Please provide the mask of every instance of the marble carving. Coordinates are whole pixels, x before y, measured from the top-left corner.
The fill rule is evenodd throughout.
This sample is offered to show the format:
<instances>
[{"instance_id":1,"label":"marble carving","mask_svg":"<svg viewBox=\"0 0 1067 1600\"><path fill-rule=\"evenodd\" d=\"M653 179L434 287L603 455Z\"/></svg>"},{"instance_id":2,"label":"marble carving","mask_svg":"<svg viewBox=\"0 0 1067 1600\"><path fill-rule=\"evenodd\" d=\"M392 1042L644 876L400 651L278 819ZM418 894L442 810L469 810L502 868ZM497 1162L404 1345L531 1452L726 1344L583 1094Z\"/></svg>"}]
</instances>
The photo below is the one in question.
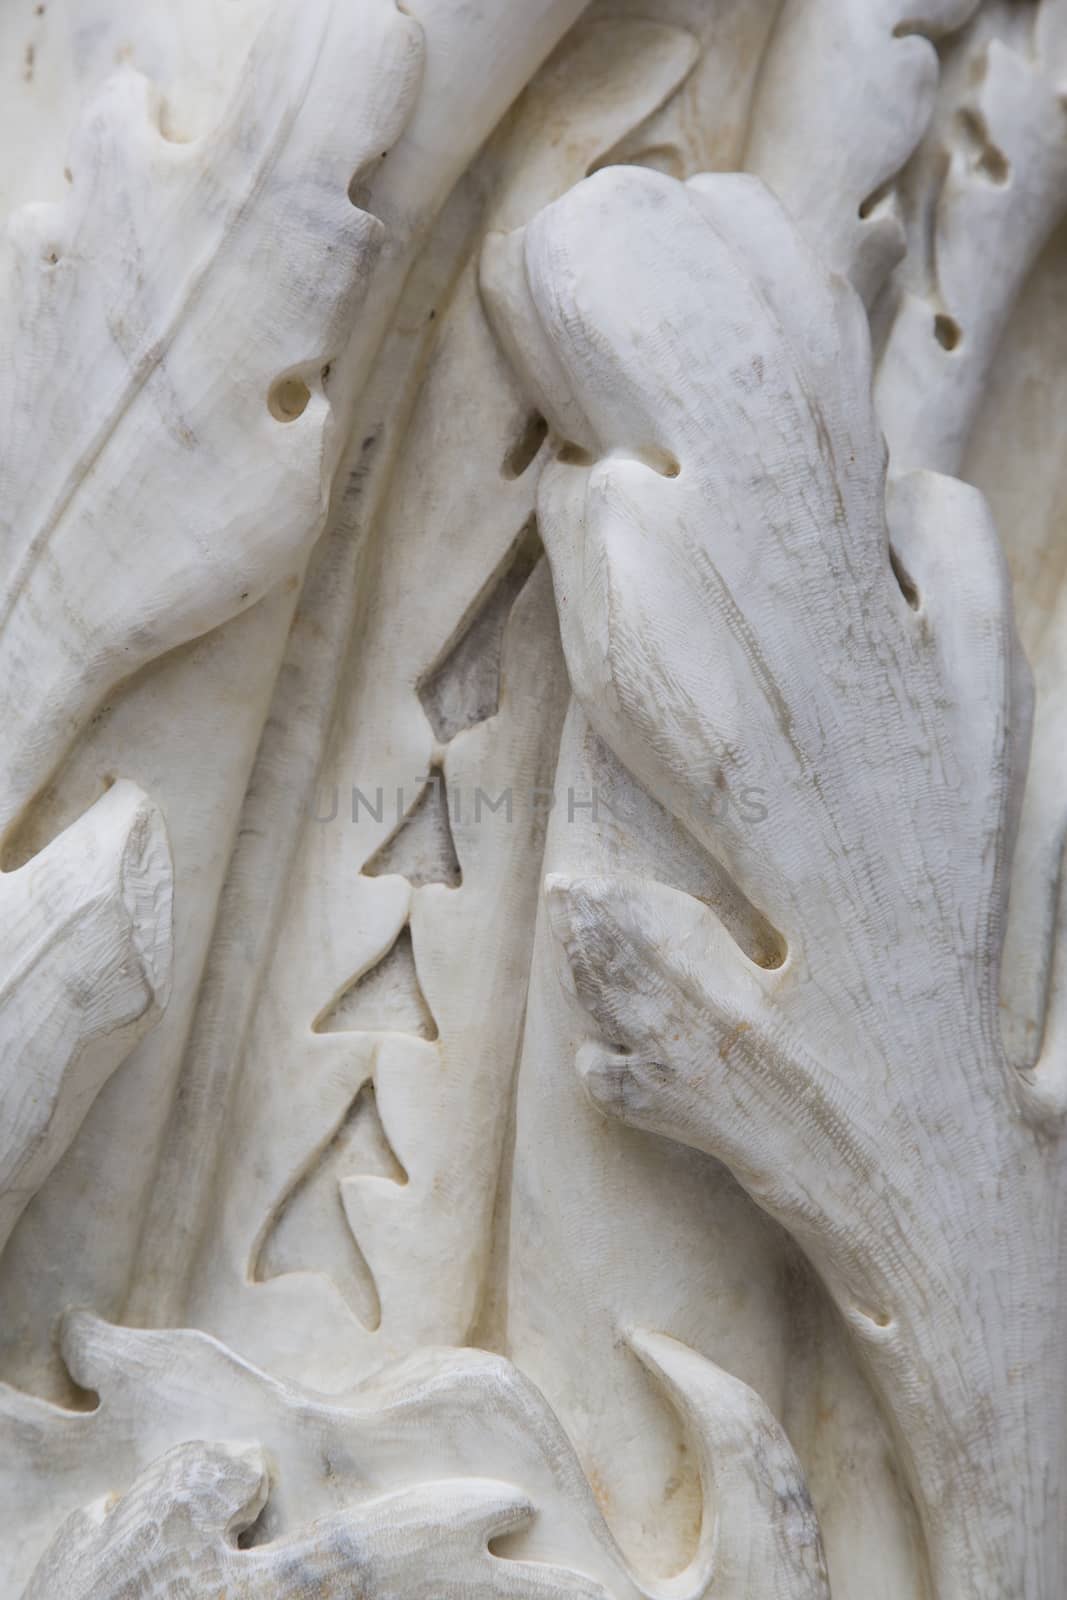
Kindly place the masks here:
<instances>
[{"instance_id":1,"label":"marble carving","mask_svg":"<svg viewBox=\"0 0 1067 1600\"><path fill-rule=\"evenodd\" d=\"M0 1598L8 1600L1053 1600L1067 1594L1067 904L1061 868L1067 800L1067 0L19 0L0 12L2 247L0 358Z\"/></svg>"}]
</instances>

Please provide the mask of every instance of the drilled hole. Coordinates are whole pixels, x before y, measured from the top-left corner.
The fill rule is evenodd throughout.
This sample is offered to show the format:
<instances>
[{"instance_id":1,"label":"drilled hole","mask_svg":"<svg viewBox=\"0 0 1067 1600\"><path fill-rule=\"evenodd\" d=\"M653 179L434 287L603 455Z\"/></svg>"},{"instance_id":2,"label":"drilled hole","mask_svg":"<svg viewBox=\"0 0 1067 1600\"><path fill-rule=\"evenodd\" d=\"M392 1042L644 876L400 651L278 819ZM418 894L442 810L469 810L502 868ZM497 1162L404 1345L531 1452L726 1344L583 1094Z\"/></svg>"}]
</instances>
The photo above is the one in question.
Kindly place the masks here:
<instances>
[{"instance_id":1,"label":"drilled hole","mask_svg":"<svg viewBox=\"0 0 1067 1600\"><path fill-rule=\"evenodd\" d=\"M521 476L531 464L538 453L547 435L547 424L543 416L535 412L527 418L522 430L509 451L503 465L504 476L510 479L515 479Z\"/></svg>"},{"instance_id":2,"label":"drilled hole","mask_svg":"<svg viewBox=\"0 0 1067 1600\"><path fill-rule=\"evenodd\" d=\"M310 399L310 391L306 383L295 377L289 376L278 380L271 389L268 399L268 405L271 413L278 421L288 423L300 417L304 411Z\"/></svg>"},{"instance_id":3,"label":"drilled hole","mask_svg":"<svg viewBox=\"0 0 1067 1600\"><path fill-rule=\"evenodd\" d=\"M955 319L943 313L938 313L934 319L934 336L943 349L949 352L956 350L960 343L962 336L962 331Z\"/></svg>"},{"instance_id":4,"label":"drilled hole","mask_svg":"<svg viewBox=\"0 0 1067 1600\"><path fill-rule=\"evenodd\" d=\"M890 565L903 597L911 609L918 610L920 603L919 591L901 562L895 550L890 545L889 550L889 557Z\"/></svg>"}]
</instances>

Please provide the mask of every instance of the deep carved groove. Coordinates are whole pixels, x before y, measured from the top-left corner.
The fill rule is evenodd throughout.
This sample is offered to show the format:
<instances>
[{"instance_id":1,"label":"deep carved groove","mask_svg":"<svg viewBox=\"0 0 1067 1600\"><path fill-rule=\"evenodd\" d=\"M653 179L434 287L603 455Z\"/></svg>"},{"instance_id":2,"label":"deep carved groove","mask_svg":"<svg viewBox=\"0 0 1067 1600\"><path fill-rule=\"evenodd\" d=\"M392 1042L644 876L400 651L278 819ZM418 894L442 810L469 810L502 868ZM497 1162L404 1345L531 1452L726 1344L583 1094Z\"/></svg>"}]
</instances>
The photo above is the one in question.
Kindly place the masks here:
<instances>
[{"instance_id":1,"label":"deep carved groove","mask_svg":"<svg viewBox=\"0 0 1067 1600\"><path fill-rule=\"evenodd\" d=\"M373 1274L350 1228L341 1202L340 1185L348 1176L369 1175L406 1185L408 1178L388 1140L379 1116L373 1083L369 1081L362 1086L329 1141L292 1186L277 1209L255 1263L253 1281L262 1282L297 1271L325 1270L359 1319L373 1332L381 1323L381 1306Z\"/></svg>"},{"instance_id":2,"label":"deep carved groove","mask_svg":"<svg viewBox=\"0 0 1067 1600\"><path fill-rule=\"evenodd\" d=\"M858 216L861 221L869 220L883 203L888 199L893 190L895 179L890 179L873 190L860 204L858 208Z\"/></svg>"},{"instance_id":3,"label":"deep carved groove","mask_svg":"<svg viewBox=\"0 0 1067 1600\"><path fill-rule=\"evenodd\" d=\"M520 433L511 448L503 464L503 473L506 478L515 479L521 476L530 466L539 452L547 436L548 428L544 418L539 412L533 412L526 420Z\"/></svg>"},{"instance_id":4,"label":"deep carved groove","mask_svg":"<svg viewBox=\"0 0 1067 1600\"><path fill-rule=\"evenodd\" d=\"M560 447L558 453L558 459L561 463L583 467L592 466L593 458L589 451L572 441L565 441Z\"/></svg>"},{"instance_id":5,"label":"deep carved groove","mask_svg":"<svg viewBox=\"0 0 1067 1600\"><path fill-rule=\"evenodd\" d=\"M890 544L889 549L889 560L892 571L904 599L912 610L918 610L921 604L921 598L914 582L901 561L895 549Z\"/></svg>"},{"instance_id":6,"label":"deep carved groove","mask_svg":"<svg viewBox=\"0 0 1067 1600\"><path fill-rule=\"evenodd\" d=\"M315 1032L399 1032L432 1041L438 1037L437 1025L419 982L409 925L405 924L390 948L375 965L352 982L318 1017L313 1026Z\"/></svg>"},{"instance_id":7,"label":"deep carved groove","mask_svg":"<svg viewBox=\"0 0 1067 1600\"><path fill-rule=\"evenodd\" d=\"M676 456L664 448L654 445L649 445L642 448L637 454L637 459L661 476L670 479L677 478L681 472L681 466Z\"/></svg>"},{"instance_id":8,"label":"deep carved groove","mask_svg":"<svg viewBox=\"0 0 1067 1600\"><path fill-rule=\"evenodd\" d=\"M462 883L462 872L452 832L444 775L439 767L435 767L423 792L394 832L368 861L363 870L365 876L378 877L394 874L404 877L415 887L438 882L454 888Z\"/></svg>"},{"instance_id":9,"label":"deep carved groove","mask_svg":"<svg viewBox=\"0 0 1067 1600\"><path fill-rule=\"evenodd\" d=\"M678 145L673 143L663 143L644 147L629 152L619 146L591 164L586 175L591 176L606 167L623 164L660 172L677 179L683 179L685 175L685 162L683 154Z\"/></svg>"},{"instance_id":10,"label":"deep carved groove","mask_svg":"<svg viewBox=\"0 0 1067 1600\"><path fill-rule=\"evenodd\" d=\"M500 667L504 630L514 602L541 557L542 549L533 518L526 523L503 567L441 659L418 685L419 698L435 735L441 744L450 741L457 733L494 715L499 705Z\"/></svg>"},{"instance_id":11,"label":"deep carved groove","mask_svg":"<svg viewBox=\"0 0 1067 1600\"><path fill-rule=\"evenodd\" d=\"M1004 153L990 138L984 118L972 108L964 108L958 114L957 121L966 143L972 151L972 169L998 187L1008 183L1011 173L1010 163Z\"/></svg>"}]
</instances>

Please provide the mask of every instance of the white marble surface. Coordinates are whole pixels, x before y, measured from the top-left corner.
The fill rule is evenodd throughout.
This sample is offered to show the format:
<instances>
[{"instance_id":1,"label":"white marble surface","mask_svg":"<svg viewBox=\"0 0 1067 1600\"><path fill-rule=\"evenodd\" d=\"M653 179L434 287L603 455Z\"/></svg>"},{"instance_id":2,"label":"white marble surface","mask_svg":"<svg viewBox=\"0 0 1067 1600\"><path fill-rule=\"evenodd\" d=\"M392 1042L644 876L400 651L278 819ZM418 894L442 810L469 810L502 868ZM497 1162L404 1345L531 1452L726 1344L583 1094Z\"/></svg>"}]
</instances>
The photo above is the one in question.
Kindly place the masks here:
<instances>
[{"instance_id":1,"label":"white marble surface","mask_svg":"<svg viewBox=\"0 0 1067 1600\"><path fill-rule=\"evenodd\" d=\"M49 0L0 12L2 274L0 628L0 1592L29 1600L528 1596L684 1600L1060 1600L1067 1580L1067 1253L1063 1235L1067 1077L1059 900L1064 822L1067 0L146 0Z\"/></svg>"}]
</instances>

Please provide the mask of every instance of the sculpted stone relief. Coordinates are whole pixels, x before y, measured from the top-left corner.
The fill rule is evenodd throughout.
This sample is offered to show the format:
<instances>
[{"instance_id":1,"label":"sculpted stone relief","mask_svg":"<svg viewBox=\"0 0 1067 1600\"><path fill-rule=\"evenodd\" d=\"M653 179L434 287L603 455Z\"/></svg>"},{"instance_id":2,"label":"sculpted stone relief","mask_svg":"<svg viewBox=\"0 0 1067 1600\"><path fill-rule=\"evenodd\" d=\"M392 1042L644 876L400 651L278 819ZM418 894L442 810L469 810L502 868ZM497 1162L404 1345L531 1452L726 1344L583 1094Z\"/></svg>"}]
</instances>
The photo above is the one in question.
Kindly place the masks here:
<instances>
[{"instance_id":1,"label":"sculpted stone relief","mask_svg":"<svg viewBox=\"0 0 1067 1600\"><path fill-rule=\"evenodd\" d=\"M1067 815L1067 0L107 0L18 1L0 13L4 542L0 546L0 1596L33 1600L573 1597L609 1600L1059 1600L1067 1590L1067 980L1061 859Z\"/></svg>"}]
</instances>

